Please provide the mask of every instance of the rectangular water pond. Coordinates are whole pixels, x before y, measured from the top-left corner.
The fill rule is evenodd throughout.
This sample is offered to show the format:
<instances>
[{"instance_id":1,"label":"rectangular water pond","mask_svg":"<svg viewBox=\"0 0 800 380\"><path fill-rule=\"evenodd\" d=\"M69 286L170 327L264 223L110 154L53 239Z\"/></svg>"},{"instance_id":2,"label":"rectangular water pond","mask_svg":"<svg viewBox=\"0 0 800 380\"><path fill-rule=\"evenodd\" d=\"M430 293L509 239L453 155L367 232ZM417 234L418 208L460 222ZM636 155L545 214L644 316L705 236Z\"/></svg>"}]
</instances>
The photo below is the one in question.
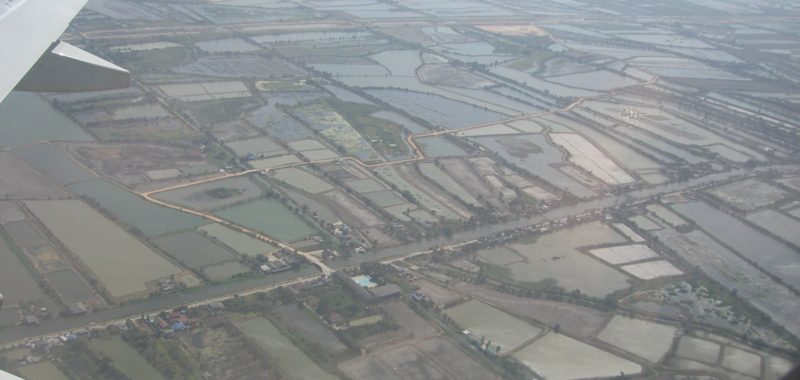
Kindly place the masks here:
<instances>
[{"instance_id":1,"label":"rectangular water pond","mask_svg":"<svg viewBox=\"0 0 800 380\"><path fill-rule=\"evenodd\" d=\"M121 221L128 225L136 228L146 235L151 237L196 227L205 223L202 218L148 202L139 196L109 182L99 179L94 179L69 186L69 190L76 194L88 197L97 202L103 209L107 210Z\"/></svg>"},{"instance_id":2,"label":"rectangular water pond","mask_svg":"<svg viewBox=\"0 0 800 380\"><path fill-rule=\"evenodd\" d=\"M284 205L278 201L273 199L263 199L239 205L219 211L217 215L234 223L267 235L279 240L288 241L295 241L306 237L316 232L302 218L294 214Z\"/></svg>"}]
</instances>

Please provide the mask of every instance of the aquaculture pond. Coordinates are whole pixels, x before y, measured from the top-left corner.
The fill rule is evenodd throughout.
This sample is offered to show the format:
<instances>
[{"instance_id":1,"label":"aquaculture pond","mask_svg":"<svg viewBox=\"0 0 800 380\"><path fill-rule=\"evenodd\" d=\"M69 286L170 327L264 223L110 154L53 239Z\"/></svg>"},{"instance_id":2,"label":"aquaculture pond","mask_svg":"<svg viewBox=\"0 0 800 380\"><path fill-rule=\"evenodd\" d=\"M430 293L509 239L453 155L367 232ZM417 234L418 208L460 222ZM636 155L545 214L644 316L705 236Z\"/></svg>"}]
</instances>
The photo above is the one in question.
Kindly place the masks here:
<instances>
[{"instance_id":1,"label":"aquaculture pond","mask_svg":"<svg viewBox=\"0 0 800 380\"><path fill-rule=\"evenodd\" d=\"M217 212L217 215L239 225L265 234L279 240L288 241L295 241L307 237L315 232L306 221L293 213L284 205L278 201L273 199L263 199L234 206Z\"/></svg>"}]
</instances>

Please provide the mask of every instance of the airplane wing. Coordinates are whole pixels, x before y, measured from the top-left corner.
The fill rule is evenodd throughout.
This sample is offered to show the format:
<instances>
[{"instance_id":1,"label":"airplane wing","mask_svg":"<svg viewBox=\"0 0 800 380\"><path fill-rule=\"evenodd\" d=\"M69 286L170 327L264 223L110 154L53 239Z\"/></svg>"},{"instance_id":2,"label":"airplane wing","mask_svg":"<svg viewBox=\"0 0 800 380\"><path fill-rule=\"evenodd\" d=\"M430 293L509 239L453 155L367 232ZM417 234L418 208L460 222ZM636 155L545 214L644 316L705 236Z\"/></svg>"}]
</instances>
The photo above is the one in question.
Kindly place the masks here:
<instances>
[{"instance_id":1,"label":"airplane wing","mask_svg":"<svg viewBox=\"0 0 800 380\"><path fill-rule=\"evenodd\" d=\"M60 92L101 90L126 87L129 83L129 73L124 69L58 39L88 0L0 0L0 81L0 102L13 90L27 91Z\"/></svg>"}]
</instances>

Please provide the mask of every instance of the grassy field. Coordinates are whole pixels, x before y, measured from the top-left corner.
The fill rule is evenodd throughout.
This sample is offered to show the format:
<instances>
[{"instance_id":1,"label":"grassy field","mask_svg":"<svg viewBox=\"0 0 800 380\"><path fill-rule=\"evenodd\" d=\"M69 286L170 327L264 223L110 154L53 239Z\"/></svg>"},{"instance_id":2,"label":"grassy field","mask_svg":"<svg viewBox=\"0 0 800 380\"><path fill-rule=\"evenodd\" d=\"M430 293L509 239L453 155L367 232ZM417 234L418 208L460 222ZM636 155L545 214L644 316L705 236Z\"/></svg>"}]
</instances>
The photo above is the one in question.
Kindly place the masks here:
<instances>
[{"instance_id":1,"label":"grassy field","mask_svg":"<svg viewBox=\"0 0 800 380\"><path fill-rule=\"evenodd\" d=\"M25 379L30 380L69 380L51 361L44 361L38 363L21 367L18 370L19 374Z\"/></svg>"},{"instance_id":2,"label":"grassy field","mask_svg":"<svg viewBox=\"0 0 800 380\"><path fill-rule=\"evenodd\" d=\"M179 64L188 62L190 58L190 53L185 47L181 46L168 47L170 48L140 51L134 51L122 53L110 53L108 58L121 65L135 72L166 71Z\"/></svg>"},{"instance_id":3,"label":"grassy field","mask_svg":"<svg viewBox=\"0 0 800 380\"><path fill-rule=\"evenodd\" d=\"M127 376L133 380L164 380L164 377L154 368L135 350L118 336L113 337L101 340L91 342L90 347L94 350L102 353L110 358L114 366Z\"/></svg>"},{"instance_id":4,"label":"grassy field","mask_svg":"<svg viewBox=\"0 0 800 380\"><path fill-rule=\"evenodd\" d=\"M238 118L245 113L259 107L261 104L253 98L237 98L233 99L229 99L202 101L187 103L183 105L197 122L202 126L207 126L229 120Z\"/></svg>"},{"instance_id":5,"label":"grassy field","mask_svg":"<svg viewBox=\"0 0 800 380\"><path fill-rule=\"evenodd\" d=\"M263 318L259 317L239 323L239 327L246 335L254 340L256 344L266 351L268 355L274 357L277 361L289 380L331 380L338 379L338 377L325 372L318 366L304 353L293 344L289 339L282 335L276 327L269 321Z\"/></svg>"}]
</instances>

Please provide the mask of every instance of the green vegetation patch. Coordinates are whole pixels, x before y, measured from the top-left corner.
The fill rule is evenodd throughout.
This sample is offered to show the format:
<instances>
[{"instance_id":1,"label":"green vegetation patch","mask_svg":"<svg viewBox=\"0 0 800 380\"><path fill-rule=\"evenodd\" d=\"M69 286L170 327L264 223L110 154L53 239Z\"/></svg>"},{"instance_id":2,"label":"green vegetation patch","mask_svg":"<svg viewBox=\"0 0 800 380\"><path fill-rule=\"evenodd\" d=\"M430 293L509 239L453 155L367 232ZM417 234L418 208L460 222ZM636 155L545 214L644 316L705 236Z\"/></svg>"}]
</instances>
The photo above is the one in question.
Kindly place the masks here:
<instances>
[{"instance_id":1,"label":"green vegetation patch","mask_svg":"<svg viewBox=\"0 0 800 380\"><path fill-rule=\"evenodd\" d=\"M160 373L151 365L135 350L118 336L114 336L107 339L92 341L89 345L93 350L109 357L114 367L131 379L136 379L163 380L164 376Z\"/></svg>"},{"instance_id":2,"label":"green vegetation patch","mask_svg":"<svg viewBox=\"0 0 800 380\"><path fill-rule=\"evenodd\" d=\"M123 334L124 343L134 348L150 363L146 366L159 370L166 378L173 379L182 379L191 380L203 378L198 363L183 351L178 344L171 340L157 339L146 334L137 329L130 329ZM154 377L149 377L146 379L157 379Z\"/></svg>"},{"instance_id":3,"label":"green vegetation patch","mask_svg":"<svg viewBox=\"0 0 800 380\"><path fill-rule=\"evenodd\" d=\"M387 120L371 116L371 115L382 110L380 107L371 105L348 102L343 101L337 98L328 98L327 103L346 118L349 123L367 139L375 149L379 151L384 157L394 157L407 155L409 151L405 141L405 130L402 126Z\"/></svg>"},{"instance_id":4,"label":"green vegetation patch","mask_svg":"<svg viewBox=\"0 0 800 380\"><path fill-rule=\"evenodd\" d=\"M158 71L162 72L167 71L180 64L186 63L191 60L190 52L183 46L168 47L170 48L124 52L109 52L105 55L112 61L135 72L151 72Z\"/></svg>"},{"instance_id":5,"label":"green vegetation patch","mask_svg":"<svg viewBox=\"0 0 800 380\"><path fill-rule=\"evenodd\" d=\"M238 118L242 115L259 107L262 104L252 97L240 98L216 100L191 102L182 105L201 126L209 126L213 124Z\"/></svg>"}]
</instances>

